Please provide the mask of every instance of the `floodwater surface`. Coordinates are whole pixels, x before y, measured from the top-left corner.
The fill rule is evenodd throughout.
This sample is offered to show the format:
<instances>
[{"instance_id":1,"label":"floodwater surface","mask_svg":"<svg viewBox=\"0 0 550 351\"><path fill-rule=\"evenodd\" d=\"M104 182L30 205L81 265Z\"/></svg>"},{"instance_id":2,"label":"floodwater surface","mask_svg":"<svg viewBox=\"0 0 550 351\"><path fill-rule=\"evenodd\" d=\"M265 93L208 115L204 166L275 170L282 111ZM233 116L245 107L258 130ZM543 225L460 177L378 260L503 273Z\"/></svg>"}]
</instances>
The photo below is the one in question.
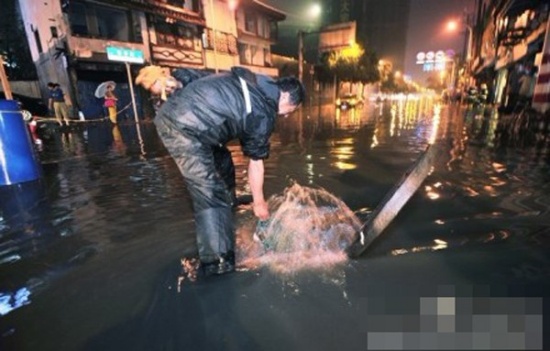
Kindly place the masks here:
<instances>
[{"instance_id":1,"label":"floodwater surface","mask_svg":"<svg viewBox=\"0 0 550 351\"><path fill-rule=\"evenodd\" d=\"M346 226L327 247L348 239L347 233L370 214L431 142L442 150L425 182L377 241L359 259L351 261L342 256L297 256L299 251L284 246L281 255L270 260L244 255L257 260L238 273L179 285L180 258L196 254L191 203L180 174L158 138L153 123L125 121L114 127L105 123L85 123L65 132L44 127L39 154L45 175L41 181L0 188L0 350L285 350L478 349L541 350L548 345L548 297L550 272L550 144L547 138L528 145L502 141L496 128L499 117L493 110L442 106L428 98L411 98L367 105L357 110L339 111L330 106L309 106L278 123L266 164L265 192L274 201L292 186L329 195L339 212L323 230L343 222ZM235 212L240 238L250 243L257 224L249 207L243 206ZM247 161L236 144L230 144L237 170L238 193L247 193ZM297 242L314 231L304 221L311 217L306 213L284 227L296 231L283 242ZM279 223L295 212L287 208ZM307 258L316 264L298 264Z\"/></svg>"}]
</instances>

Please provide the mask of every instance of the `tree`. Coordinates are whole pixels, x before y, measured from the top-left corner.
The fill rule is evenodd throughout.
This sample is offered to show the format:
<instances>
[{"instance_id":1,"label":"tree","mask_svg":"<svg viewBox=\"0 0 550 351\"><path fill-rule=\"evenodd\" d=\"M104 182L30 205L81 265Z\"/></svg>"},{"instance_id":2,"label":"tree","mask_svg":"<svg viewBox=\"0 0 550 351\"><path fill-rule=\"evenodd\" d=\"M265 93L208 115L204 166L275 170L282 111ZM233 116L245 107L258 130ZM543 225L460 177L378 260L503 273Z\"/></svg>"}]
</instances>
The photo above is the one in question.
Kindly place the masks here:
<instances>
[{"instance_id":1,"label":"tree","mask_svg":"<svg viewBox=\"0 0 550 351\"><path fill-rule=\"evenodd\" d=\"M36 70L32 60L22 19L19 9L17 0L0 0L0 8L2 8L2 19L0 22L0 54L4 59L6 72L10 80L33 80L37 78Z\"/></svg>"},{"instance_id":2,"label":"tree","mask_svg":"<svg viewBox=\"0 0 550 351\"><path fill-rule=\"evenodd\" d=\"M350 47L335 51L326 52L321 57L321 63L317 68L317 73L319 80L327 82L333 80L335 76L342 81L355 83L360 82L364 84L372 83L378 81L380 77L377 67L378 60L374 51L365 51L359 44L355 44Z\"/></svg>"}]
</instances>

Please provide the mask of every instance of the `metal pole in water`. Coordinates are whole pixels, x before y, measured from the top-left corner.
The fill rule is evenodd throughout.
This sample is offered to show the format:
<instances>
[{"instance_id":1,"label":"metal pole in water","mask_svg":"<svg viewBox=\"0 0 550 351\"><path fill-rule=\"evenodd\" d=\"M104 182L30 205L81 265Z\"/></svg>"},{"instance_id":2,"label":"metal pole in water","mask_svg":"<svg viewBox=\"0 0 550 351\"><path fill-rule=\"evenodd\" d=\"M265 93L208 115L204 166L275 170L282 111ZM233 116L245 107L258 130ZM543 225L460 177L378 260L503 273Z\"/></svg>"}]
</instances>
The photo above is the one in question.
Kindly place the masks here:
<instances>
[{"instance_id":1,"label":"metal pole in water","mask_svg":"<svg viewBox=\"0 0 550 351\"><path fill-rule=\"evenodd\" d=\"M138 117L136 104L135 99L134 91L132 81L132 77L130 69L130 64L127 62L125 62L127 73L130 90L132 103L133 107L133 110L136 123L139 123L139 119Z\"/></svg>"},{"instance_id":2,"label":"metal pole in water","mask_svg":"<svg viewBox=\"0 0 550 351\"><path fill-rule=\"evenodd\" d=\"M405 173L401 179L386 196L373 212L371 216L363 225L357 235L357 239L347 250L349 258L356 258L363 254L367 249L382 233L412 196L417 190L432 170L434 161L438 152L434 145L430 145L421 155L410 169Z\"/></svg>"}]
</instances>

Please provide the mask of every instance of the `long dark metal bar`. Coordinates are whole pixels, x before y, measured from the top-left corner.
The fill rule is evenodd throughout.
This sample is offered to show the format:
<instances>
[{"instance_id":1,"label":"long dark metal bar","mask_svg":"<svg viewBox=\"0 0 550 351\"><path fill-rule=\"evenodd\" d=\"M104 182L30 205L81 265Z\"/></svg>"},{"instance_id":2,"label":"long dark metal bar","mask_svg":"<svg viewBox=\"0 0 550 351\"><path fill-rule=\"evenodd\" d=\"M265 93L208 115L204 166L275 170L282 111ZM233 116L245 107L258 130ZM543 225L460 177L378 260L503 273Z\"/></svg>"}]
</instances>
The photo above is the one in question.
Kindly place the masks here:
<instances>
[{"instance_id":1,"label":"long dark metal bar","mask_svg":"<svg viewBox=\"0 0 550 351\"><path fill-rule=\"evenodd\" d=\"M421 155L410 169L404 175L373 212L369 218L363 225L358 234L357 240L348 248L347 253L350 258L357 258L366 251L376 238L378 238L420 186L433 169L433 163L437 153L437 148L431 144Z\"/></svg>"}]
</instances>

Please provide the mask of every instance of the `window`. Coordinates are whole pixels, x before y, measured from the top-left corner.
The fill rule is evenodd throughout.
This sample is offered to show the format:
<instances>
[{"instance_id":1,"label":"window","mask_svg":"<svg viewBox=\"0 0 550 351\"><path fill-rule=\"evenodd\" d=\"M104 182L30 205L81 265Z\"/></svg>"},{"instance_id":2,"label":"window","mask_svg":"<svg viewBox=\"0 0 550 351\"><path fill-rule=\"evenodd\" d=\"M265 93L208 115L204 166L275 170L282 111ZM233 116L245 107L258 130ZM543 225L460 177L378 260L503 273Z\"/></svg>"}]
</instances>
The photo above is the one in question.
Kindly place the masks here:
<instances>
[{"instance_id":1,"label":"window","mask_svg":"<svg viewBox=\"0 0 550 351\"><path fill-rule=\"evenodd\" d=\"M176 7L183 8L189 11L195 12L199 13L199 1L201 0L156 0L161 2Z\"/></svg>"},{"instance_id":2,"label":"window","mask_svg":"<svg viewBox=\"0 0 550 351\"><path fill-rule=\"evenodd\" d=\"M245 31L252 33L257 33L256 24L256 17L253 13L247 12L245 12Z\"/></svg>"},{"instance_id":3,"label":"window","mask_svg":"<svg viewBox=\"0 0 550 351\"><path fill-rule=\"evenodd\" d=\"M132 31L140 32L139 28L132 28L133 22L129 12L127 11L101 6L90 3L84 3L76 1L71 1L69 11L69 21L72 34L76 36L84 36L122 41L136 41Z\"/></svg>"},{"instance_id":4,"label":"window","mask_svg":"<svg viewBox=\"0 0 550 351\"><path fill-rule=\"evenodd\" d=\"M197 36L197 32L195 27L183 24L182 22L168 23L162 18L156 16L153 20L155 23L155 29L157 37L157 44L160 45L176 46L190 50L194 50L194 40Z\"/></svg>"},{"instance_id":5,"label":"window","mask_svg":"<svg viewBox=\"0 0 550 351\"><path fill-rule=\"evenodd\" d=\"M55 26L50 26L50 30L52 38L58 38L58 34L57 27Z\"/></svg>"},{"instance_id":6,"label":"window","mask_svg":"<svg viewBox=\"0 0 550 351\"><path fill-rule=\"evenodd\" d=\"M259 18L258 21L258 33L257 33L259 37L266 37L265 28L265 21L263 18Z\"/></svg>"},{"instance_id":7,"label":"window","mask_svg":"<svg viewBox=\"0 0 550 351\"><path fill-rule=\"evenodd\" d=\"M239 43L238 42L238 47L240 62L242 64L251 64L251 58L250 51L247 44Z\"/></svg>"},{"instance_id":8,"label":"window","mask_svg":"<svg viewBox=\"0 0 550 351\"><path fill-rule=\"evenodd\" d=\"M38 29L33 29L33 32L35 40L37 46L38 54L43 53L43 50L39 33Z\"/></svg>"},{"instance_id":9,"label":"window","mask_svg":"<svg viewBox=\"0 0 550 351\"><path fill-rule=\"evenodd\" d=\"M71 31L73 35L88 35L88 29L86 15L86 9L84 5L77 3L72 3L71 6L70 21Z\"/></svg>"},{"instance_id":10,"label":"window","mask_svg":"<svg viewBox=\"0 0 550 351\"><path fill-rule=\"evenodd\" d=\"M100 7L96 7L96 12L97 26L99 37L121 41L129 41L130 35L130 30L128 17L126 12L119 10Z\"/></svg>"}]
</instances>

